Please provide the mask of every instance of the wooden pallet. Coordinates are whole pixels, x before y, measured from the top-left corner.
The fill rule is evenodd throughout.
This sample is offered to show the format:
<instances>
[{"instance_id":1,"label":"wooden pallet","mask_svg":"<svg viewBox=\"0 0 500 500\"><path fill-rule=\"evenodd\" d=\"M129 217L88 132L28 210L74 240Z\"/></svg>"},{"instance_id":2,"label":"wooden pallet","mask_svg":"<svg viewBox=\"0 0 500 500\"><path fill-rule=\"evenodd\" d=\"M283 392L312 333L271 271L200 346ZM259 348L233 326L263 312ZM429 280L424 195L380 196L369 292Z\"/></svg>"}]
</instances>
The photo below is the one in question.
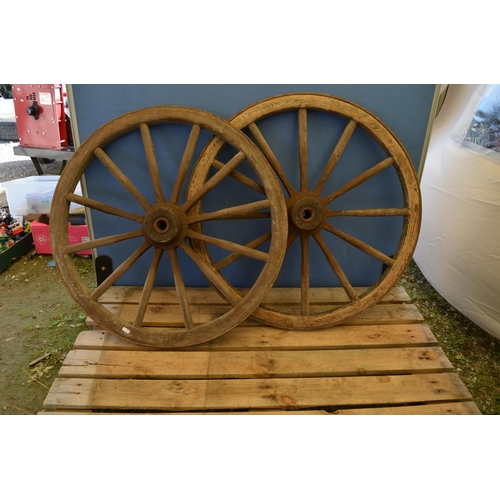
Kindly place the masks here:
<instances>
[{"instance_id":1,"label":"wooden pallet","mask_svg":"<svg viewBox=\"0 0 500 500\"><path fill-rule=\"evenodd\" d=\"M286 412L292 414L480 414L478 408L418 311L402 288L395 288L377 305L340 325L317 331L291 331L265 326L250 319L228 333L214 340L194 347L172 350L160 350L138 346L97 328L80 333L71 352L67 356L44 402L44 413L190 413L273 414ZM146 315L147 324L156 325L178 322L176 309L168 302L166 290L154 290L156 301ZM106 294L107 307L127 317L138 302L138 290L132 287L115 287ZM220 313L223 303L215 291L204 289L193 291L189 301L197 301L200 318ZM285 307L297 307L300 302L298 291L274 289L267 300ZM318 309L342 299L342 290L316 289L314 303Z\"/></svg>"}]
</instances>

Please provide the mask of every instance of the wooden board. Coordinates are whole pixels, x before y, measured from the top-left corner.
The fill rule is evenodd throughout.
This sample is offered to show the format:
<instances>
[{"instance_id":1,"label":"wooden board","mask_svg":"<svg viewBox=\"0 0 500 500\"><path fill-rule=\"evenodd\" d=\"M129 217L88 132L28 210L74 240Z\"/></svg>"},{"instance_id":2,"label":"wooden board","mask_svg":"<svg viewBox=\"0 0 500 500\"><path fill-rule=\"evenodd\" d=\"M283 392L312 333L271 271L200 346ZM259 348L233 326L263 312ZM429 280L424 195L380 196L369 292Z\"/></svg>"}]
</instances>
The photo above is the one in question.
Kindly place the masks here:
<instances>
[{"instance_id":1,"label":"wooden board","mask_svg":"<svg viewBox=\"0 0 500 500\"><path fill-rule=\"evenodd\" d=\"M137 304L143 291L143 287L126 287L117 286L109 288L102 296L99 302L114 304L118 303L125 304ZM347 303L348 297L343 288L320 288L310 288L310 303L314 305L325 304L329 305ZM286 304L287 306L300 305L301 301L301 294L300 289L280 288L272 288L261 305L273 305ZM190 303L203 304L226 304L225 300L211 289L201 288L186 288L186 293ZM178 298L175 288L155 287L152 292L149 303L166 305L178 304ZM410 303L411 299L402 287L397 287L392 290L382 299L381 303ZM362 287L355 287L356 294L360 295L367 290ZM241 295L245 296L245 288L236 288Z\"/></svg>"},{"instance_id":2,"label":"wooden board","mask_svg":"<svg viewBox=\"0 0 500 500\"><path fill-rule=\"evenodd\" d=\"M292 415L363 415L367 416L374 415L479 415L480 413L476 405L472 402L460 402L458 403L432 403L417 405L398 406L386 407L375 407L346 410L339 410L331 412L323 410L262 410L217 412L217 415L229 415L233 416L256 415L266 416L275 415L279 416ZM81 410L62 410L58 411L42 410L38 415L91 415L96 412ZM148 415L164 415L173 413L157 412L141 412L141 414ZM99 415L121 415L124 413L106 412L107 413L99 412ZM196 412L196 415L214 415L214 412ZM193 415L193 412L176 412L175 415Z\"/></svg>"},{"instance_id":3,"label":"wooden board","mask_svg":"<svg viewBox=\"0 0 500 500\"><path fill-rule=\"evenodd\" d=\"M253 327L239 327L209 342L188 348L180 348L176 350L219 351L237 351L245 349L258 350L293 350L350 349L355 348L359 349L383 347L414 347L435 346L439 344L426 324L401 324L399 325L376 325L338 326L328 329L304 332L278 329L262 325ZM137 350L153 350L153 348L133 344L121 338L102 330L90 330L81 332L75 342L75 349L104 349L132 351Z\"/></svg>"},{"instance_id":4,"label":"wooden board","mask_svg":"<svg viewBox=\"0 0 500 500\"><path fill-rule=\"evenodd\" d=\"M345 325L399 324L402 318L408 323L422 322L423 318L415 307L410 304L411 300L403 288L399 287L390 291L379 303L360 314L344 322ZM160 327L167 324L173 327L183 328L185 323L175 290L171 288L154 288L143 321L144 327ZM186 293L189 303L198 306L191 308L194 325L210 322L229 310L227 303L211 289L197 288L187 288ZM133 323L142 291L142 287L112 287L101 297L100 302L115 315L129 322ZM343 304L350 300L343 289L333 288L311 288L310 293L310 313L319 313L332 309L332 306ZM278 311L292 311L299 313L301 304L300 289L291 289L277 288L271 290L263 302ZM261 326L260 322L250 317L238 326ZM367 288L355 288L356 293L361 295ZM89 317L86 323L90 326L94 326L93 320ZM245 296L245 289L238 289L239 293Z\"/></svg>"},{"instance_id":5,"label":"wooden board","mask_svg":"<svg viewBox=\"0 0 500 500\"><path fill-rule=\"evenodd\" d=\"M114 413L118 412L173 413L288 414L330 414L345 415L360 414L478 414L479 410L420 314L402 288L395 288L386 299L362 314L340 325L316 331L291 331L268 327L252 320L209 342L188 348L161 350L136 345L102 330L89 330L80 333L71 352L67 356L44 402L44 414ZM117 287L107 292L104 302L128 315L140 298L135 288ZM177 322L175 308L169 302L167 290L154 290L154 306L162 310L154 320L155 324L169 324ZM200 314L210 314L224 305L212 290L196 289L191 296ZM296 307L296 290L282 290L267 298L274 303L285 307ZM341 300L342 290L318 289L315 293L315 305L327 304L332 300Z\"/></svg>"},{"instance_id":6,"label":"wooden board","mask_svg":"<svg viewBox=\"0 0 500 500\"><path fill-rule=\"evenodd\" d=\"M424 373L433 373L452 368L441 348L418 348L363 350L282 351L204 352L153 352L149 351L121 352L86 350L71 351L66 358L59 373L59 377L104 378L169 379L263 378L332 376L337 377L364 375L411 374L417 371Z\"/></svg>"}]
</instances>

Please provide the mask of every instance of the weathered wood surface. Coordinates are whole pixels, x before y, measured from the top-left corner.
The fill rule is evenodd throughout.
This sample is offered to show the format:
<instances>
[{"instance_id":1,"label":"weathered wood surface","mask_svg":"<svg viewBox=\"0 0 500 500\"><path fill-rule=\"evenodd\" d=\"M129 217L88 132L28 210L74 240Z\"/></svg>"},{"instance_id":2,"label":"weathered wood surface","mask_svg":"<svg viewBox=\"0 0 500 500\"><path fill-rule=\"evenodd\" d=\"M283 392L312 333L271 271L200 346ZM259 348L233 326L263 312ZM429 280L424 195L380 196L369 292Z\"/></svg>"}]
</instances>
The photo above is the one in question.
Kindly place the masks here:
<instances>
[{"instance_id":1,"label":"weathered wood surface","mask_svg":"<svg viewBox=\"0 0 500 500\"><path fill-rule=\"evenodd\" d=\"M258 378L344 376L424 373L433 373L453 368L440 348L432 347L417 348L361 350L281 351L203 352L97 351L93 350L76 350L69 353L59 373L59 377L161 379L171 379Z\"/></svg>"},{"instance_id":2,"label":"weathered wood surface","mask_svg":"<svg viewBox=\"0 0 500 500\"><path fill-rule=\"evenodd\" d=\"M238 327L224 335L209 342L177 350L198 351L236 351L244 349L273 351L280 350L361 349L383 347L413 347L438 346L437 341L426 324L402 324L400 325L377 325L337 326L333 328L307 332L286 330L279 329L262 325L253 327ZM80 333L75 342L74 349L94 349L101 350L105 349L130 351L137 350L153 350L153 348L137 345L102 330L88 330Z\"/></svg>"},{"instance_id":3,"label":"weathered wood surface","mask_svg":"<svg viewBox=\"0 0 500 500\"><path fill-rule=\"evenodd\" d=\"M390 291L379 303L360 314L341 323L345 325L414 323L423 322L422 317L403 288L399 287ZM143 327L160 327L166 325L182 328L184 324L184 317L173 288L154 288L143 318ZM231 308L213 289L197 288L186 289L186 296L192 307L192 318L195 325L207 323L227 312ZM142 287L112 287L101 297L100 302L115 315L133 324L141 296ZM319 314L335 305L347 304L350 300L342 288L310 288L310 314ZM275 311L295 311L300 313L301 298L299 289L272 288L262 305L272 306ZM238 326L263 325L250 316ZM356 288L357 293L362 294L367 288ZM86 323L90 326L95 324L90 317ZM239 289L239 293L245 294L245 289Z\"/></svg>"},{"instance_id":4,"label":"weathered wood surface","mask_svg":"<svg viewBox=\"0 0 500 500\"><path fill-rule=\"evenodd\" d=\"M345 324L314 331L285 330L260 324L240 326L209 342L189 347L174 349L157 349L140 346L101 330L89 330L80 333L71 352L67 356L44 402L44 413L73 414L129 412L180 414L186 413L271 414L334 415L369 414L480 414L470 394L453 369L434 336L402 289L394 289L386 300ZM134 307L134 290L122 289L108 292L106 300L120 307ZM199 309L222 306L211 290L196 290L200 304ZM272 297L276 304L294 301L293 290ZM315 303L320 303L333 295L330 289L316 294ZM399 320L393 323L396 310Z\"/></svg>"},{"instance_id":5,"label":"weathered wood surface","mask_svg":"<svg viewBox=\"0 0 500 500\"><path fill-rule=\"evenodd\" d=\"M107 303L138 304L140 300L143 288L137 287L113 286L102 295L100 302ZM329 305L346 303L350 300L342 288L332 288L320 287L318 288L311 288L309 297L312 305L323 304ZM300 305L301 300L300 289L292 288L272 288L263 301L261 305L277 305L281 304L294 305ZM211 289L203 288L186 288L186 294L190 303L215 305L226 304L225 300ZM149 304L162 304L167 305L178 304L178 299L175 288L161 287L154 287L149 300ZM381 303L410 303L411 299L403 287L395 287L381 301ZM354 287L355 292L360 295L367 289L363 287ZM244 296L247 290L243 288L236 288L237 292Z\"/></svg>"},{"instance_id":6,"label":"weathered wood surface","mask_svg":"<svg viewBox=\"0 0 500 500\"><path fill-rule=\"evenodd\" d=\"M384 324L416 323L424 321L422 316L413 304L378 304L360 314L341 323L343 325ZM173 327L184 328L183 314L179 305L148 305L145 312L143 323L143 327L160 327L166 324ZM204 305L192 307L192 318L195 325L209 323L229 311L230 306L224 305ZM136 304L105 304L106 309L128 322L133 323L137 309ZM262 325L256 320L250 317L241 322L239 326ZM321 313L321 306L310 306L311 313L316 312ZM276 306L274 310L286 310L287 306Z\"/></svg>"},{"instance_id":7,"label":"weathered wood surface","mask_svg":"<svg viewBox=\"0 0 500 500\"><path fill-rule=\"evenodd\" d=\"M61 407L66 409L81 408L120 410L158 410L185 411L239 409L307 409L317 407L337 407L408 404L412 403L458 401L470 399L469 393L455 373L437 373L412 375L299 378L261 379L231 379L199 380L189 379L175 380L103 379L61 378L56 379L44 403L44 408L53 409Z\"/></svg>"}]
</instances>

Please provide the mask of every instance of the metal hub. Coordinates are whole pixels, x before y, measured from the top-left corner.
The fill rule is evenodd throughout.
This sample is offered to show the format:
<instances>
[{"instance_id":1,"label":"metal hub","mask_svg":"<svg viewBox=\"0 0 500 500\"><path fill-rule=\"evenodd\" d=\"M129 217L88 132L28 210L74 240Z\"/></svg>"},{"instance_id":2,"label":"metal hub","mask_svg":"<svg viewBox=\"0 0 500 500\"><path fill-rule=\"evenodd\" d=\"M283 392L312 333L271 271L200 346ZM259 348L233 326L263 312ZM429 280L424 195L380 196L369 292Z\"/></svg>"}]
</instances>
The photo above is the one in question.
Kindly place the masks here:
<instances>
[{"instance_id":1,"label":"metal hub","mask_svg":"<svg viewBox=\"0 0 500 500\"><path fill-rule=\"evenodd\" d=\"M176 205L170 204L164 204L153 207L145 216L143 222L143 229L145 236L150 243L156 247L166 249L178 246L180 242L184 240L187 228L187 224L185 215Z\"/></svg>"},{"instance_id":2,"label":"metal hub","mask_svg":"<svg viewBox=\"0 0 500 500\"><path fill-rule=\"evenodd\" d=\"M299 193L287 200L287 205L290 228L293 232L302 235L310 235L315 233L322 228L326 221L326 208L322 201L310 193Z\"/></svg>"}]
</instances>

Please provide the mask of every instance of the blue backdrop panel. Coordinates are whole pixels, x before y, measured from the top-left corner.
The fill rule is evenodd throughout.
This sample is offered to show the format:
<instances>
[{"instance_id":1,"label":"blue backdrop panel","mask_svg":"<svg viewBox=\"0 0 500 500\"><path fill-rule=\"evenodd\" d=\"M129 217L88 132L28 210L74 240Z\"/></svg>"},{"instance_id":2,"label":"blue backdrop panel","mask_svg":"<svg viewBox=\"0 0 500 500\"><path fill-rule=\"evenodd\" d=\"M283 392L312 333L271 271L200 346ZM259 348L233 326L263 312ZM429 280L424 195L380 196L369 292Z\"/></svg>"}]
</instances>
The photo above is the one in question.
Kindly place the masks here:
<instances>
[{"instance_id":1,"label":"blue backdrop panel","mask_svg":"<svg viewBox=\"0 0 500 500\"><path fill-rule=\"evenodd\" d=\"M162 105L177 105L199 108L228 119L241 110L261 99L288 92L311 92L324 93L350 100L376 115L396 134L407 150L415 166L419 165L424 145L435 89L435 85L279 85L72 85L79 137L82 142L96 129L119 115L141 108ZM329 207L335 209L401 207L403 200L395 170L391 167L333 202ZM298 188L299 177L296 112L271 116L259 122L259 126L292 183ZM381 148L362 129L357 129L322 193L332 192L386 157ZM345 119L319 112L308 112L308 121L310 186L317 181L346 124ZM106 152L150 202L155 200L139 133L133 132L114 141L106 148ZM403 220L398 217L372 218L368 221L353 217L335 218L335 226L389 255L396 251ZM163 187L173 186L189 132L189 126L163 125L151 129ZM325 238L353 286L370 286L381 276L382 264L332 234L326 233ZM91 197L126 210L141 212L141 207L96 159L87 169L86 182ZM269 220L235 221L204 223L204 233L245 244L269 230ZM203 211L211 211L261 199L233 179L228 178L203 200ZM251 286L260 272L261 264L244 257L222 271L233 286ZM311 286L340 286L336 278L317 245L311 243ZM137 229L134 222L92 211L92 225L95 238ZM300 249L297 240L287 254L275 286L300 286ZM97 254L110 256L115 268L139 246L139 241L131 240L99 249ZM117 283L123 285L143 285L153 253L149 251ZM207 286L203 276L183 253L179 252L183 273L187 286ZM173 279L168 265L163 260L155 285L173 285ZM228 253L212 246L209 250L215 261ZM198 144L195 159L209 138L207 133ZM246 170L247 175L256 178L252 170Z\"/></svg>"}]
</instances>

